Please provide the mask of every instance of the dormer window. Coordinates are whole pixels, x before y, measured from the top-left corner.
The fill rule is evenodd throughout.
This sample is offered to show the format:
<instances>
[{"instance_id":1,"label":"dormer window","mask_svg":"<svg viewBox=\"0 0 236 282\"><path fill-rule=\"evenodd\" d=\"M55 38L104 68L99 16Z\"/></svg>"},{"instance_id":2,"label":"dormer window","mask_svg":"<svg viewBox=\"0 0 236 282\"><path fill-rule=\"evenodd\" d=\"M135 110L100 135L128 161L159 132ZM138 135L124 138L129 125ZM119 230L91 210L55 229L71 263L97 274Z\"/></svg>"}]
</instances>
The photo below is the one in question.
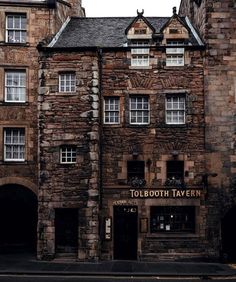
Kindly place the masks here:
<instances>
[{"instance_id":1,"label":"dormer window","mask_svg":"<svg viewBox=\"0 0 236 282\"><path fill-rule=\"evenodd\" d=\"M166 66L184 66L184 48L178 48L180 47L175 48L174 46L183 46L184 44L184 40L167 40L167 46L170 46L170 48L167 47L166 50Z\"/></svg>"},{"instance_id":2,"label":"dormer window","mask_svg":"<svg viewBox=\"0 0 236 282\"><path fill-rule=\"evenodd\" d=\"M147 29L141 28L135 28L134 30L134 34L139 34L140 35L147 34Z\"/></svg>"},{"instance_id":3,"label":"dormer window","mask_svg":"<svg viewBox=\"0 0 236 282\"><path fill-rule=\"evenodd\" d=\"M148 66L149 66L149 42L147 41L132 41L131 46L132 44L131 55L131 66L139 67Z\"/></svg>"}]
</instances>

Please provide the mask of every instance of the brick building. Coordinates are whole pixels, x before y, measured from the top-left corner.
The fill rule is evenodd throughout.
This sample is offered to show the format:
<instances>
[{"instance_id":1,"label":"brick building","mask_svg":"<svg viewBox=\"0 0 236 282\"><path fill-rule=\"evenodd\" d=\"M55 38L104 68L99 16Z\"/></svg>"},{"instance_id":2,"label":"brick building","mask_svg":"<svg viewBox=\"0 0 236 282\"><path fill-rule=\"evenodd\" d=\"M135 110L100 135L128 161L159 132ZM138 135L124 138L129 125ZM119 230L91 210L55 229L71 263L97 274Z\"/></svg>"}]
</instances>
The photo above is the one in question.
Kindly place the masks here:
<instances>
[{"instance_id":1,"label":"brick building","mask_svg":"<svg viewBox=\"0 0 236 282\"><path fill-rule=\"evenodd\" d=\"M132 18L86 18L80 0L68 1L2 1L0 3L0 77L3 83L0 87L1 107L0 134L3 141L0 145L0 190L1 212L0 223L5 231L0 236L0 251L22 246L37 247L38 259L44 259L72 255L81 261L104 259L133 259L144 260L218 258L223 254L231 259L236 248L230 228L234 215L234 93L235 34L233 30L235 6L232 1L181 1L179 16L174 8L172 18L146 17L143 12L137 12L137 16Z\"/></svg>"}]
</instances>

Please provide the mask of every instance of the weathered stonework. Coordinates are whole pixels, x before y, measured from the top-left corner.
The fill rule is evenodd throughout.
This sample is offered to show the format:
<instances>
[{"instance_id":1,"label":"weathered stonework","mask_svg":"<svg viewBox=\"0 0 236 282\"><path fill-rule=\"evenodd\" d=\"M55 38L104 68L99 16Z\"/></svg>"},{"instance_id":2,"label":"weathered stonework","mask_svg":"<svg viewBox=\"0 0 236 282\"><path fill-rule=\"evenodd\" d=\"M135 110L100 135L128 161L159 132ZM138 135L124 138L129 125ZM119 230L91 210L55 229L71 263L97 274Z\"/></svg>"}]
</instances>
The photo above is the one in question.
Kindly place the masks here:
<instances>
[{"instance_id":1,"label":"weathered stonework","mask_svg":"<svg viewBox=\"0 0 236 282\"><path fill-rule=\"evenodd\" d=\"M99 179L99 128L98 105L99 95L97 79L99 70L96 55L88 52L82 53L78 53L74 52L69 54L59 53L52 53L49 58L41 57L40 63L41 67L47 65L42 70L45 79L40 78L44 86L40 91L39 99L40 157L40 185L39 204L40 208L39 217L39 224L42 228L42 236L38 241L39 258L54 257L55 253L55 217L54 212L56 208L77 208L79 212L79 236L78 241L79 247L77 256L79 260L98 260L98 255L99 239L98 235ZM58 73L72 69L75 71L77 79L76 93L60 93L58 89ZM77 162L73 165L60 163L60 147L67 144L74 145L77 151ZM52 231L47 232L48 229Z\"/></svg>"},{"instance_id":2,"label":"weathered stonework","mask_svg":"<svg viewBox=\"0 0 236 282\"><path fill-rule=\"evenodd\" d=\"M46 40L56 33L60 29L66 18L76 11L72 7L69 2L60 1L56 1L56 9L48 7L47 1L6 1L2 0L0 3L0 137L2 141L0 145L0 188L10 184L14 188L18 185L31 190L36 196L38 193L38 177L39 171L38 160L38 109L37 105L38 97L38 70L39 70L37 45L43 40ZM8 161L4 161L4 128L24 128L25 132L25 162ZM22 103L10 103L5 101L5 70L15 70L17 69L26 70L26 102ZM26 32L27 34L25 43L8 43L6 37L6 16L9 14L25 14L27 19ZM81 1L73 1L73 7L78 4L78 15L82 15ZM53 230L49 229L47 232L51 235ZM36 238L33 243L35 249L36 243ZM48 201L43 205L47 207ZM51 242L50 249L54 245ZM39 210L45 208L40 206ZM33 221L37 222L36 217Z\"/></svg>"},{"instance_id":3,"label":"weathered stonework","mask_svg":"<svg viewBox=\"0 0 236 282\"><path fill-rule=\"evenodd\" d=\"M220 247L222 231L220 223L229 209L235 205L235 172L234 167L235 145L235 113L236 109L235 102L235 95L236 91L235 84L235 63L236 59L235 52L236 37L235 30L236 17L235 10L235 1L231 0L219 1L214 1L208 0L202 1L200 8L191 1L182 0L180 8L180 14L187 14L198 28L202 36L205 40L207 47L204 68L205 113L206 117L206 140L207 158L206 167L209 172L214 172L218 174L217 178L211 180L214 189L211 189L209 199L210 202L208 214L209 228L208 232L213 241L212 246L216 253L225 251Z\"/></svg>"}]
</instances>

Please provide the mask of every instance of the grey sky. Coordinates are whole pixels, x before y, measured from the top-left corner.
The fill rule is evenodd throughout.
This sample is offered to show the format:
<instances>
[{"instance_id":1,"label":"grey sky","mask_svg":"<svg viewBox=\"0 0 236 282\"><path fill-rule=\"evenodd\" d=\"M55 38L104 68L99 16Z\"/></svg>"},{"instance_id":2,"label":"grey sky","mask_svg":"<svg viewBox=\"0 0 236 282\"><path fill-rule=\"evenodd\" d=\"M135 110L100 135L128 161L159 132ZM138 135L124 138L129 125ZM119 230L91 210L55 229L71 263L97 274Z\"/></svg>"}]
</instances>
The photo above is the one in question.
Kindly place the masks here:
<instances>
[{"instance_id":1,"label":"grey sky","mask_svg":"<svg viewBox=\"0 0 236 282\"><path fill-rule=\"evenodd\" d=\"M181 0L117 0L119 1L111 0L82 0L82 4L86 11L86 17L112 17L116 16L123 17L130 16L132 17L137 15L137 8L141 12L144 8L144 16L172 16L172 7L176 6L178 12L179 5Z\"/></svg>"}]
</instances>

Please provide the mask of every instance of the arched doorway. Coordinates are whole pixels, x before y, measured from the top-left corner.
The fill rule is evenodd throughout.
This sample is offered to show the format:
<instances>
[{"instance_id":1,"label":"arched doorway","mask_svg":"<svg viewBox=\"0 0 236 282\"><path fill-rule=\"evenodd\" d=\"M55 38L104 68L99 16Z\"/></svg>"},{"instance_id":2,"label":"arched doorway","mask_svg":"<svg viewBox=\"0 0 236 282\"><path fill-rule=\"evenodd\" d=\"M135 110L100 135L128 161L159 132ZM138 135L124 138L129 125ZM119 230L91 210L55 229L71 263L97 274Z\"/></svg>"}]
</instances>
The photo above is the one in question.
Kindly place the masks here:
<instances>
[{"instance_id":1,"label":"arched doorway","mask_svg":"<svg viewBox=\"0 0 236 282\"><path fill-rule=\"evenodd\" d=\"M0 253L21 252L32 252L36 251L37 233L37 196L29 189L23 186L19 185L8 184L1 187L0 188Z\"/></svg>"},{"instance_id":2,"label":"arched doorway","mask_svg":"<svg viewBox=\"0 0 236 282\"><path fill-rule=\"evenodd\" d=\"M224 258L231 262L236 262L236 230L235 226L236 222L236 206L235 206L227 212L227 213L224 217L221 224L222 228L221 227L222 239L222 254Z\"/></svg>"}]
</instances>

